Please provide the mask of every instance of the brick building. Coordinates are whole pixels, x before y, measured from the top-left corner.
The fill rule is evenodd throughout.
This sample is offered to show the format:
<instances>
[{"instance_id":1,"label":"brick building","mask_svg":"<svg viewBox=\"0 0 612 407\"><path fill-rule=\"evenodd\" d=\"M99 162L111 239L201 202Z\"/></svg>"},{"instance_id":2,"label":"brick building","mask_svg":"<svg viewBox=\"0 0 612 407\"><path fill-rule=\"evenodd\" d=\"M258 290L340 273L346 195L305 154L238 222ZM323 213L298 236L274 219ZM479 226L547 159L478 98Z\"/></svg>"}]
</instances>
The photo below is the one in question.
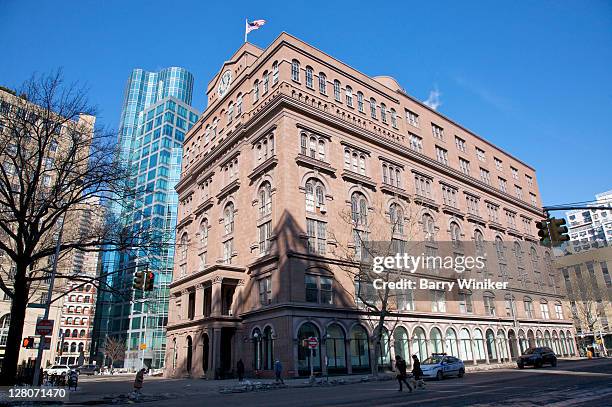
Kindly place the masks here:
<instances>
[{"instance_id":1,"label":"brick building","mask_svg":"<svg viewBox=\"0 0 612 407\"><path fill-rule=\"evenodd\" d=\"M426 356L443 350L473 364L496 363L512 358L529 345L548 344L566 356L575 352L574 333L565 299L551 267L550 253L536 245L534 221L541 217L540 198L534 169L408 95L392 77L370 77L284 32L264 50L246 42L222 67L207 87L208 107L185 138L178 206L175 267L170 296L165 369L167 376L218 377L230 376L241 358L249 373L270 374L274 359L280 359L289 375L309 375L310 360L302 339L315 336L320 343L312 363L315 371L326 373L356 373L370 370L373 354L371 315L354 298L356 284L342 268L348 264L335 254L344 246L359 256L370 231L343 221L344 212L354 219L389 219L415 226L399 236L400 241L429 241L434 251L439 242L490 242L495 249L482 276L510 282L509 290L448 293L424 290L394 303L395 316L383 336L380 366L389 368L394 354Z\"/></svg>"}]
</instances>

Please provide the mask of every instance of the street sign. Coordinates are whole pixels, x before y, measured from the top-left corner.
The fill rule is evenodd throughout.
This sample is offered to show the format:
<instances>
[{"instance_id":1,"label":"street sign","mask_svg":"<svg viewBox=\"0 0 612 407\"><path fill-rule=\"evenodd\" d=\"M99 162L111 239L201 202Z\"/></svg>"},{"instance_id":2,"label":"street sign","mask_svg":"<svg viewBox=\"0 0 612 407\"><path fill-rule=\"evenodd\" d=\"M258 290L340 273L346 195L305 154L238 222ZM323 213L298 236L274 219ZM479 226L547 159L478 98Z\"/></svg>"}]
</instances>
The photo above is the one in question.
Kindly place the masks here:
<instances>
[{"instance_id":1,"label":"street sign","mask_svg":"<svg viewBox=\"0 0 612 407\"><path fill-rule=\"evenodd\" d=\"M316 349L318 346L318 339L315 337L309 337L307 342L310 349Z\"/></svg>"},{"instance_id":2,"label":"street sign","mask_svg":"<svg viewBox=\"0 0 612 407\"><path fill-rule=\"evenodd\" d=\"M139 347L141 351L142 350L146 350L147 346L146 343L141 343Z\"/></svg>"},{"instance_id":3,"label":"street sign","mask_svg":"<svg viewBox=\"0 0 612 407\"><path fill-rule=\"evenodd\" d=\"M37 322L35 333L38 335L44 336L51 335L53 331L54 320L42 319Z\"/></svg>"}]
</instances>

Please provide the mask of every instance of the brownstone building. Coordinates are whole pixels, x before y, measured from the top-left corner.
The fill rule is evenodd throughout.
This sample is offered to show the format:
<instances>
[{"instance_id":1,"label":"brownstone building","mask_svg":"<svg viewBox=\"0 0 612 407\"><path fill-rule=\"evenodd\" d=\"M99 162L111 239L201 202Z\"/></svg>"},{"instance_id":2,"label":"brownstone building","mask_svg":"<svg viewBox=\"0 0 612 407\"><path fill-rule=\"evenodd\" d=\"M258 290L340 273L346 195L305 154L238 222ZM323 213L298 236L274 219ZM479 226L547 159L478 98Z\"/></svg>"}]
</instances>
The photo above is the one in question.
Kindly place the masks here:
<instances>
[{"instance_id":1,"label":"brownstone building","mask_svg":"<svg viewBox=\"0 0 612 407\"><path fill-rule=\"evenodd\" d=\"M177 244L167 330L166 375L222 377L230 375L241 358L248 372L270 373L275 359L280 359L289 375L308 375L311 361L303 339L313 336L320 342L312 362L315 372L346 373L369 372L373 356L371 316L354 295L356 284L344 270L347 262L336 255L345 246L358 258L370 231L344 221L344 212L354 219L390 219L392 223L416 225L411 232L400 230L395 238L404 241L429 241L434 251L438 242L492 242L498 257L489 259L483 276L509 282L508 290L449 293L434 291L407 292L393 304L395 316L383 334L380 366L389 367L395 354L426 356L433 352L447 352L474 364L507 361L531 344L548 344L564 356L575 353L574 332L565 299L550 265L550 253L536 245L534 221L541 217L540 198L534 169L408 95L392 77L370 77L284 32L264 50L246 42L222 67L208 85L208 107L186 138L178 194Z\"/></svg>"}]
</instances>

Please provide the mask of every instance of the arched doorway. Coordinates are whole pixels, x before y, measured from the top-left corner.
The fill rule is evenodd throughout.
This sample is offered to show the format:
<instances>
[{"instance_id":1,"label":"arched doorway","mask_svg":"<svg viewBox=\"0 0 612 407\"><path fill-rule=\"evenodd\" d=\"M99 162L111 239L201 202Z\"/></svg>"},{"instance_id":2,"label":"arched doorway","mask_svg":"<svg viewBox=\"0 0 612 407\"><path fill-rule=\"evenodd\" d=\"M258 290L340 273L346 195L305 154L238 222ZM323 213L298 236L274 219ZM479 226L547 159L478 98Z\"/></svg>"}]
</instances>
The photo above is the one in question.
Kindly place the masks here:
<instances>
[{"instance_id":1,"label":"arched doorway","mask_svg":"<svg viewBox=\"0 0 612 407\"><path fill-rule=\"evenodd\" d=\"M319 329L314 324L307 322L300 327L298 333L298 374L304 376L310 375L311 367L311 360L314 373L315 372L321 372L320 340L321 340ZM304 343L304 340L311 337L315 337L318 341L318 344L316 348L312 350Z\"/></svg>"},{"instance_id":2,"label":"arched doorway","mask_svg":"<svg viewBox=\"0 0 612 407\"><path fill-rule=\"evenodd\" d=\"M486 360L485 352L484 347L484 340L482 332L480 329L476 328L474 331L474 347L475 355L477 360L480 361Z\"/></svg>"},{"instance_id":3,"label":"arched doorway","mask_svg":"<svg viewBox=\"0 0 612 407\"><path fill-rule=\"evenodd\" d=\"M325 340L327 354L328 372L334 374L340 374L347 373L345 337L343 329L337 324L332 324L327 328L327 332Z\"/></svg>"},{"instance_id":4,"label":"arched doorway","mask_svg":"<svg viewBox=\"0 0 612 407\"><path fill-rule=\"evenodd\" d=\"M528 341L523 330L519 330L519 339L520 353L522 354L529 346Z\"/></svg>"},{"instance_id":5,"label":"arched doorway","mask_svg":"<svg viewBox=\"0 0 612 407\"><path fill-rule=\"evenodd\" d=\"M498 343L499 354L502 360L502 361L508 358L507 341L507 339L505 333L502 329L499 329L497 333Z\"/></svg>"},{"instance_id":6,"label":"arched doorway","mask_svg":"<svg viewBox=\"0 0 612 407\"><path fill-rule=\"evenodd\" d=\"M547 329L544 334L544 342L545 346L551 348L553 347L552 342L552 340L550 332Z\"/></svg>"},{"instance_id":7,"label":"arched doorway","mask_svg":"<svg viewBox=\"0 0 612 407\"><path fill-rule=\"evenodd\" d=\"M552 335L553 341L553 348L554 352L558 355L562 355L559 339L558 335L556 331L553 331Z\"/></svg>"},{"instance_id":8,"label":"arched doorway","mask_svg":"<svg viewBox=\"0 0 612 407\"><path fill-rule=\"evenodd\" d=\"M272 328L269 326L264 329L263 336L263 370L272 370L274 362L273 335Z\"/></svg>"},{"instance_id":9,"label":"arched doorway","mask_svg":"<svg viewBox=\"0 0 612 407\"><path fill-rule=\"evenodd\" d=\"M460 357L459 352L458 346L457 335L453 328L448 328L446 331L445 345L446 353L453 356Z\"/></svg>"},{"instance_id":10,"label":"arched doorway","mask_svg":"<svg viewBox=\"0 0 612 407\"><path fill-rule=\"evenodd\" d=\"M490 362L493 363L497 360L497 350L495 342L495 336L492 330L488 329L486 332L486 341L487 351L488 357Z\"/></svg>"},{"instance_id":11,"label":"arched doorway","mask_svg":"<svg viewBox=\"0 0 612 407\"><path fill-rule=\"evenodd\" d=\"M543 335L541 331L539 330L537 331L536 332L536 346L540 347L545 346L544 341Z\"/></svg>"},{"instance_id":12,"label":"arched doorway","mask_svg":"<svg viewBox=\"0 0 612 407\"><path fill-rule=\"evenodd\" d=\"M459 340L460 338L460 345L459 350L460 357L465 363L473 362L473 355L471 341L470 334L467 328L460 329Z\"/></svg>"},{"instance_id":13,"label":"arched doorway","mask_svg":"<svg viewBox=\"0 0 612 407\"><path fill-rule=\"evenodd\" d=\"M387 329L383 327L383 330L381 335L381 339L378 345L379 349L378 348L379 356L378 365L378 369L381 370L391 369L391 361L390 342L390 338L389 333Z\"/></svg>"},{"instance_id":14,"label":"arched doorway","mask_svg":"<svg viewBox=\"0 0 612 407\"><path fill-rule=\"evenodd\" d=\"M435 327L431 329L430 334L430 342L432 347L431 352L434 353L442 353L443 351L443 347L442 334L439 328Z\"/></svg>"},{"instance_id":15,"label":"arched doorway","mask_svg":"<svg viewBox=\"0 0 612 407\"><path fill-rule=\"evenodd\" d=\"M187 373L191 374L192 366L193 346L193 342L191 336L187 336L186 344L187 348L186 357L186 367Z\"/></svg>"},{"instance_id":16,"label":"arched doorway","mask_svg":"<svg viewBox=\"0 0 612 407\"><path fill-rule=\"evenodd\" d=\"M510 356L512 359L516 359L519 355L518 356L517 338L515 332L511 328L508 332L508 337L510 352Z\"/></svg>"},{"instance_id":17,"label":"arched doorway","mask_svg":"<svg viewBox=\"0 0 612 407\"><path fill-rule=\"evenodd\" d=\"M560 341L562 352L564 356L569 354L568 352L566 339L565 335L563 331L561 331L560 334Z\"/></svg>"},{"instance_id":18,"label":"arched doorway","mask_svg":"<svg viewBox=\"0 0 612 407\"><path fill-rule=\"evenodd\" d=\"M204 333L202 337L202 344L203 348L202 359L202 367L204 374L208 371L209 349L209 339L208 334Z\"/></svg>"},{"instance_id":19,"label":"arched doorway","mask_svg":"<svg viewBox=\"0 0 612 407\"><path fill-rule=\"evenodd\" d=\"M351 361L353 372L366 371L370 369L369 350L369 343L367 331L361 325L356 325L351 329L350 338Z\"/></svg>"}]
</instances>

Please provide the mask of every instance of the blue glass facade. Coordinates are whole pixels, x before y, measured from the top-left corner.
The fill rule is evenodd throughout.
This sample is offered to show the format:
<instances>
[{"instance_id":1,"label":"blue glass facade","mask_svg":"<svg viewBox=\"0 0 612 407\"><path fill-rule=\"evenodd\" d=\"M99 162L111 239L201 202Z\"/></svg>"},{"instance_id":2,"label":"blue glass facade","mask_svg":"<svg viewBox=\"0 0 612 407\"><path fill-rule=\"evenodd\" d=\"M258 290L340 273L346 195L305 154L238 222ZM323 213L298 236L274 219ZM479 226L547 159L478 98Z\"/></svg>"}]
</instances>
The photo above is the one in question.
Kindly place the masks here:
<instances>
[{"instance_id":1,"label":"blue glass facade","mask_svg":"<svg viewBox=\"0 0 612 407\"><path fill-rule=\"evenodd\" d=\"M192 97L193 75L181 68L168 68L156 73L135 69L128 79L121 118L119 138L121 159L131 168L133 191L119 204L114 204L108 209L134 230L148 235L147 244L130 252L120 253L108 252L103 257L102 273L107 275L106 284L113 289L99 294L93 345L92 349L99 364L103 362L103 344L107 336L119 337L126 341L127 350L123 367L130 369L139 369L142 364L154 369L163 367L168 304L168 286L172 280L177 204L177 195L174 189L180 175L183 143L185 135L198 119L199 113L189 106ZM134 271L153 271L155 275L154 291L144 293L132 289ZM146 349L140 349L140 344L146 344Z\"/></svg>"}]
</instances>

